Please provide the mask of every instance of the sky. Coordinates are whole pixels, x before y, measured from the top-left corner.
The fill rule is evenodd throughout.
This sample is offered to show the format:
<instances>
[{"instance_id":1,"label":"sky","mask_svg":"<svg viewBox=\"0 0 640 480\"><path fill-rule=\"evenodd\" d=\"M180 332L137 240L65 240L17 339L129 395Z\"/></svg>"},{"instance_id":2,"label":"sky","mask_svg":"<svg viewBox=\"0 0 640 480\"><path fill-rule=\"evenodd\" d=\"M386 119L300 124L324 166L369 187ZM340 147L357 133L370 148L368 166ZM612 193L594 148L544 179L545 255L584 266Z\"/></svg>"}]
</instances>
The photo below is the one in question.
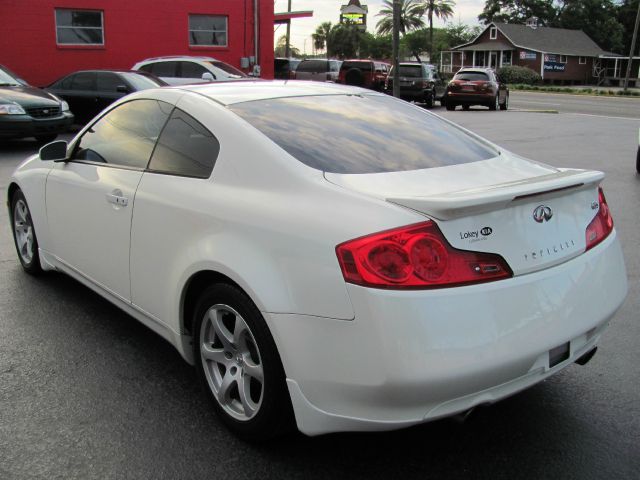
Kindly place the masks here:
<instances>
[{"instance_id":1,"label":"sky","mask_svg":"<svg viewBox=\"0 0 640 480\"><path fill-rule=\"evenodd\" d=\"M292 0L292 11L313 10L313 17L309 18L293 19L291 30L291 43L303 53L312 53L312 44L311 35L322 22L329 21L333 23L339 23L340 6L348 4L348 0ZM478 25L477 17L481 12L485 4L485 0L456 0L453 20L456 24L458 20L469 25ZM368 31L374 33L375 25L380 18L375 15L381 10L382 0L361 0L361 4L369 6L369 14L367 19ZM275 0L275 12L286 12L288 4L288 0ZM275 32L274 36L275 40L286 33L286 25L281 25ZM439 27L444 26L442 21L434 19L434 26Z\"/></svg>"}]
</instances>

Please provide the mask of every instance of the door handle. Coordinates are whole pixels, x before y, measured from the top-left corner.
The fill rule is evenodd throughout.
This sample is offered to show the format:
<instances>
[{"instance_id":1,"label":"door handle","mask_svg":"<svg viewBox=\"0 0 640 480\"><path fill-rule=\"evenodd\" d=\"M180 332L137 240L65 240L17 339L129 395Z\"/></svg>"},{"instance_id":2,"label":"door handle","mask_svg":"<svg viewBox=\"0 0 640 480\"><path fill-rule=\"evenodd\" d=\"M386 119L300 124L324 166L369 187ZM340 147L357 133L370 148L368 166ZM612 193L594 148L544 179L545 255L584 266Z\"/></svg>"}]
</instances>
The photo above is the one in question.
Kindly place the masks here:
<instances>
[{"instance_id":1,"label":"door handle","mask_svg":"<svg viewBox=\"0 0 640 480\"><path fill-rule=\"evenodd\" d=\"M125 207L128 205L128 198L124 196L121 190L117 189L106 195L106 198L108 202L118 206Z\"/></svg>"}]
</instances>

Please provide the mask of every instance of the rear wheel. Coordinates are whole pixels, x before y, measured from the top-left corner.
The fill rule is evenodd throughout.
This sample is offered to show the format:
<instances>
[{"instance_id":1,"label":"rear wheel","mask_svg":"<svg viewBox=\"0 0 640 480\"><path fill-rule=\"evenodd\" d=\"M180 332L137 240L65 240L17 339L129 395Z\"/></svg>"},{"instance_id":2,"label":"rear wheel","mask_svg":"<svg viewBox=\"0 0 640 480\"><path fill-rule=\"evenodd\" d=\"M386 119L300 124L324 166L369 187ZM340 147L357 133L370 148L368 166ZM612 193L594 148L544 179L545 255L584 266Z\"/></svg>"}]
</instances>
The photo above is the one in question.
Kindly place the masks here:
<instances>
[{"instance_id":1,"label":"rear wheel","mask_svg":"<svg viewBox=\"0 0 640 480\"><path fill-rule=\"evenodd\" d=\"M509 101L509 97L508 93L505 97L504 103L500 105L500 109L504 111L506 111L508 108Z\"/></svg>"},{"instance_id":2,"label":"rear wheel","mask_svg":"<svg viewBox=\"0 0 640 480\"><path fill-rule=\"evenodd\" d=\"M282 366L274 341L260 312L250 299L236 287L225 284L216 284L207 288L200 297L194 314L194 354L201 383L211 398L216 412L229 429L241 438L251 441L264 441L284 433L291 429L293 415Z\"/></svg>"},{"instance_id":3,"label":"rear wheel","mask_svg":"<svg viewBox=\"0 0 640 480\"><path fill-rule=\"evenodd\" d=\"M30 211L23 193L21 190L16 190L12 197L11 204L11 218L14 241L20 262L23 268L27 273L35 275L42 272L39 256L37 239Z\"/></svg>"},{"instance_id":4,"label":"rear wheel","mask_svg":"<svg viewBox=\"0 0 640 480\"><path fill-rule=\"evenodd\" d=\"M499 107L499 96L497 93L495 97L493 100L489 105L489 109L493 111L496 111Z\"/></svg>"},{"instance_id":5,"label":"rear wheel","mask_svg":"<svg viewBox=\"0 0 640 480\"><path fill-rule=\"evenodd\" d=\"M463 104L462 106L463 110L468 111L470 109L470 105L468 104Z\"/></svg>"},{"instance_id":6,"label":"rear wheel","mask_svg":"<svg viewBox=\"0 0 640 480\"><path fill-rule=\"evenodd\" d=\"M435 92L431 91L425 93L425 96L424 101L427 109L428 108L433 108L434 104L435 94Z\"/></svg>"},{"instance_id":7,"label":"rear wheel","mask_svg":"<svg viewBox=\"0 0 640 480\"><path fill-rule=\"evenodd\" d=\"M454 111L456 107L456 104L450 101L447 101L445 104L446 110L449 111Z\"/></svg>"}]
</instances>

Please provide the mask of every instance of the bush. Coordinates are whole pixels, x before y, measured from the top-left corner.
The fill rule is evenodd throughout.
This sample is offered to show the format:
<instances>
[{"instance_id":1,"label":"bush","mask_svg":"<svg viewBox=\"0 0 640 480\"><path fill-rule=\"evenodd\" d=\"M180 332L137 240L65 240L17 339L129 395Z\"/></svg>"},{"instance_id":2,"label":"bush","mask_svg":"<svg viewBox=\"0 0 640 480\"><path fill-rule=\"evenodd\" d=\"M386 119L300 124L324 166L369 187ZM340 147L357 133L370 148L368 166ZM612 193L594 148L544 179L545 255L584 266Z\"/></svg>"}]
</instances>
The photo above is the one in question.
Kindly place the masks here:
<instances>
[{"instance_id":1,"label":"bush","mask_svg":"<svg viewBox=\"0 0 640 480\"><path fill-rule=\"evenodd\" d=\"M541 82L541 78L539 74L530 68L518 66L506 66L498 69L497 74L501 82L512 84L516 83L518 84L535 85Z\"/></svg>"}]
</instances>

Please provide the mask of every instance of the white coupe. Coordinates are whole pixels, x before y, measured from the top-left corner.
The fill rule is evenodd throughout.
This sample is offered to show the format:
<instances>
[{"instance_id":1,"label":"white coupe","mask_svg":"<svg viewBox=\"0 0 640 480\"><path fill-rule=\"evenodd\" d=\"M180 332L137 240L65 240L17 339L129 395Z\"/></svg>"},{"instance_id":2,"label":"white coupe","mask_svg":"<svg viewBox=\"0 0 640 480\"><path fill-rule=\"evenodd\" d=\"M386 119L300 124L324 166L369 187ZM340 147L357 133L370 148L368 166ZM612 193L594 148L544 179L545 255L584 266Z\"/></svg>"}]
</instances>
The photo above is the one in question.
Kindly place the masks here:
<instances>
[{"instance_id":1,"label":"white coupe","mask_svg":"<svg viewBox=\"0 0 640 480\"><path fill-rule=\"evenodd\" d=\"M605 328L626 297L627 283L622 252L601 187L602 172L557 168L524 159L418 107L370 90L307 82L243 82L145 90L116 102L79 132L73 141L48 144L18 167L7 190L11 221L20 263L29 274L49 270L65 272L102 295L172 343L197 370L223 422L244 439L267 439L295 425L308 436L333 432L395 429L466 411L516 393L576 362L587 363Z\"/></svg>"}]
</instances>

